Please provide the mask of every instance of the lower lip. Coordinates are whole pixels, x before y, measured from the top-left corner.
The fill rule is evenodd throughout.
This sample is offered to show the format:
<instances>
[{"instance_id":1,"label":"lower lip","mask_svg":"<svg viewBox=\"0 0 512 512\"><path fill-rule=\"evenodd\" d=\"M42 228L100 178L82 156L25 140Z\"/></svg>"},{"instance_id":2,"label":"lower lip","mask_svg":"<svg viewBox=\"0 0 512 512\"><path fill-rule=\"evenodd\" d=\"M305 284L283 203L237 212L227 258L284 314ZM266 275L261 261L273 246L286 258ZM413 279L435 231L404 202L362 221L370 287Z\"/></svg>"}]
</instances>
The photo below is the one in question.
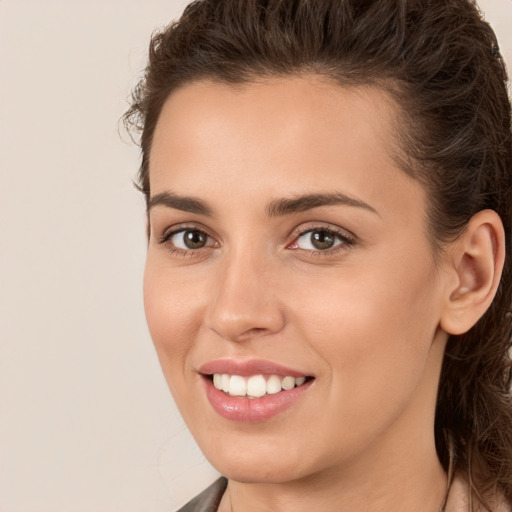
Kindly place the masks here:
<instances>
[{"instance_id":1,"label":"lower lip","mask_svg":"<svg viewBox=\"0 0 512 512\"><path fill-rule=\"evenodd\" d=\"M284 390L274 394L267 394L262 397L249 399L243 397L231 396L222 391L217 389L210 378L205 377L206 391L207 398L215 411L221 416L232 421L245 422L255 422L267 420L277 415L299 401L308 390L313 381L309 381L299 386L289 390Z\"/></svg>"}]
</instances>

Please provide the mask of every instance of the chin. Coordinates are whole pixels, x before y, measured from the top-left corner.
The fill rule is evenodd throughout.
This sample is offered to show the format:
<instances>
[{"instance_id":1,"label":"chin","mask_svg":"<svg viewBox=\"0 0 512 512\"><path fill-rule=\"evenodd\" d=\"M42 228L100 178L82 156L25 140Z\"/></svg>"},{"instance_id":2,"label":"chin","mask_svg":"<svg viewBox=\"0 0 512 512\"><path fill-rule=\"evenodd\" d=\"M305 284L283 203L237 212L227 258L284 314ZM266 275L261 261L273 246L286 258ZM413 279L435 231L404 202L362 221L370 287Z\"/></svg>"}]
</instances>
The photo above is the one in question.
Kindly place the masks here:
<instances>
[{"instance_id":1,"label":"chin","mask_svg":"<svg viewBox=\"0 0 512 512\"><path fill-rule=\"evenodd\" d=\"M284 467L280 464L274 465L275 461L267 464L267 467L256 467L251 464L236 465L229 462L219 464L214 466L222 475L231 480L243 483L266 484L280 484L301 479L304 475L299 474L295 469Z\"/></svg>"},{"instance_id":2,"label":"chin","mask_svg":"<svg viewBox=\"0 0 512 512\"><path fill-rule=\"evenodd\" d=\"M227 447L225 443L219 443L213 450L210 443L208 449L203 452L211 464L224 476L232 480L244 483L270 483L275 484L293 481L303 478L312 472L312 468L303 466L307 459L304 454L299 453L296 448L287 449L282 442L280 448L276 449L279 443L273 443L269 446L255 439L244 445L236 444Z\"/></svg>"}]
</instances>

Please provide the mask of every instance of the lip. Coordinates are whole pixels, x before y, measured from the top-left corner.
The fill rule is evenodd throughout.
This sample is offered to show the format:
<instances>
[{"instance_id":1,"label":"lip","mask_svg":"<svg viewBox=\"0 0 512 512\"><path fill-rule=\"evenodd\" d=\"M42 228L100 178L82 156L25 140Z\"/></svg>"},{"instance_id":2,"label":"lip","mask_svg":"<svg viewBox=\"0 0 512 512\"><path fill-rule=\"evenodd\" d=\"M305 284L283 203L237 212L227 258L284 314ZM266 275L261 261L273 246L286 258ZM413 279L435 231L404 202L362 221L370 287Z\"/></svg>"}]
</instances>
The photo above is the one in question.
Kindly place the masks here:
<instances>
[{"instance_id":1,"label":"lip","mask_svg":"<svg viewBox=\"0 0 512 512\"><path fill-rule=\"evenodd\" d=\"M273 375L299 377L307 377L305 373L267 361L259 360L238 361L230 359L224 359L209 362L201 366L199 370L202 375L207 398L215 412L224 418L233 421L248 423L265 421L270 419L296 404L303 398L313 383L314 379L308 380L302 385L289 390L283 390L274 394L268 394L258 398L248 398L229 395L215 387L210 377L213 373L236 375L247 377L253 375Z\"/></svg>"},{"instance_id":2,"label":"lip","mask_svg":"<svg viewBox=\"0 0 512 512\"><path fill-rule=\"evenodd\" d=\"M207 398L215 411L221 416L229 420L247 423L265 421L270 419L297 403L307 392L314 380L308 381L298 387L273 394L268 394L259 398L247 398L235 396L231 396L216 388L208 377L204 376L203 380L205 384Z\"/></svg>"},{"instance_id":3,"label":"lip","mask_svg":"<svg viewBox=\"0 0 512 512\"><path fill-rule=\"evenodd\" d=\"M312 376L303 372L277 364L273 362L262 360L246 360L220 359L206 363L199 368L199 372L205 375L211 375L216 373L221 374L226 373L232 375L239 375L245 377L253 375L277 375L282 377L289 376L297 378L300 377Z\"/></svg>"}]
</instances>

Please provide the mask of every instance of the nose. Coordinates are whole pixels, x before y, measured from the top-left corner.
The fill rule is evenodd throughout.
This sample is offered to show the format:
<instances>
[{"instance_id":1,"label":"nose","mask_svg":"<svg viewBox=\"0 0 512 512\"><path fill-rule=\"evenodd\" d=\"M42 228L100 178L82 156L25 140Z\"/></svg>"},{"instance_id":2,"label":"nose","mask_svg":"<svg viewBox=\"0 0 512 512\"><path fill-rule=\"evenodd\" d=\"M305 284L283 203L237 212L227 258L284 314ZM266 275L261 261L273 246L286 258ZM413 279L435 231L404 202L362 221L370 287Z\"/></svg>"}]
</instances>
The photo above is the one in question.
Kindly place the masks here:
<instances>
[{"instance_id":1,"label":"nose","mask_svg":"<svg viewBox=\"0 0 512 512\"><path fill-rule=\"evenodd\" d=\"M215 276L214 284L215 289L205 317L207 327L225 340L239 342L276 333L282 330L285 324L285 312L278 299L278 287L275 276L277 269L273 269L262 257L251 255L246 252L223 261Z\"/></svg>"}]
</instances>

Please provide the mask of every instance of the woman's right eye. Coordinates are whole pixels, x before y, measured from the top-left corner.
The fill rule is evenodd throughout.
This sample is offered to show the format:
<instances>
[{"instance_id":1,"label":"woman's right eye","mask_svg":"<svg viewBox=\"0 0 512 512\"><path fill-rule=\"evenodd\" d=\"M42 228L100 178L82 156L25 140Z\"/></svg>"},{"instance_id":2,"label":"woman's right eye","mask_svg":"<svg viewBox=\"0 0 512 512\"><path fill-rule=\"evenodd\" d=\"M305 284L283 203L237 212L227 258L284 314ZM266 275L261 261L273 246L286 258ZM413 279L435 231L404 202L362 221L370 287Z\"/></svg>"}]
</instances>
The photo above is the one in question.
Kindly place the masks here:
<instances>
[{"instance_id":1,"label":"woman's right eye","mask_svg":"<svg viewBox=\"0 0 512 512\"><path fill-rule=\"evenodd\" d=\"M166 243L171 245L171 250L187 251L191 251L214 245L213 239L208 234L201 230L188 228L189 229L181 229L164 235L162 243Z\"/></svg>"}]
</instances>

